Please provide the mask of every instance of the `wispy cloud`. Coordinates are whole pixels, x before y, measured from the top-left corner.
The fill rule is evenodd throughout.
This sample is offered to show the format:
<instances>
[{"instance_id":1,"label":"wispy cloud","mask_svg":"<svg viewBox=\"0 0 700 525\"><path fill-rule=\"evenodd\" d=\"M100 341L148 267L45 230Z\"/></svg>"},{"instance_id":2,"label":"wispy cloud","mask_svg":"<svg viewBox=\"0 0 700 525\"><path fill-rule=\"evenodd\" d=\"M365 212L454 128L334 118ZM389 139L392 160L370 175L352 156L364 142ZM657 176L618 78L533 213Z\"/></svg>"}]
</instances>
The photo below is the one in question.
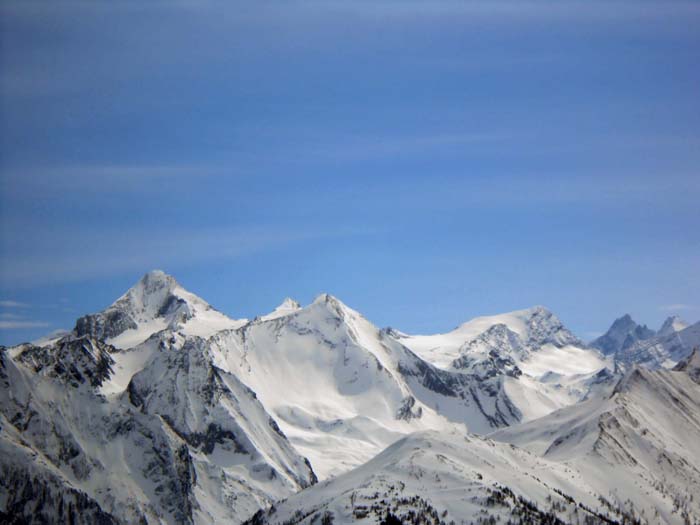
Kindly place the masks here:
<instances>
[{"instance_id":1,"label":"wispy cloud","mask_svg":"<svg viewBox=\"0 0 700 525\"><path fill-rule=\"evenodd\" d=\"M13 253L0 259L0 284L7 286L34 286L45 283L72 282L83 279L101 278L129 271L143 271L148 268L185 266L206 262L234 259L308 240L343 237L367 234L367 230L336 227L320 227L292 228L281 226L218 229L212 228L174 231L157 229L146 231L142 229L115 231L82 229L78 232L64 231L45 231L42 237L34 240L41 250ZM53 253L50 259L44 255L47 249Z\"/></svg>"},{"instance_id":2,"label":"wispy cloud","mask_svg":"<svg viewBox=\"0 0 700 525\"><path fill-rule=\"evenodd\" d=\"M659 311L672 312L676 311L693 310L697 308L693 305L691 305L682 303L663 305L659 307Z\"/></svg>"},{"instance_id":3,"label":"wispy cloud","mask_svg":"<svg viewBox=\"0 0 700 525\"><path fill-rule=\"evenodd\" d=\"M9 196L32 197L53 197L59 192L76 192L82 194L121 194L137 192L141 194L146 193L161 192L165 186L176 186L201 184L203 177L230 176L232 170L208 166L192 165L145 164L141 165L95 164L97 165L70 165L59 167L51 167L39 166L20 169L4 170L0 185L5 198Z\"/></svg>"},{"instance_id":4,"label":"wispy cloud","mask_svg":"<svg viewBox=\"0 0 700 525\"><path fill-rule=\"evenodd\" d=\"M17 301L11 300L0 300L0 307L9 308L27 308L29 305Z\"/></svg>"},{"instance_id":5,"label":"wispy cloud","mask_svg":"<svg viewBox=\"0 0 700 525\"><path fill-rule=\"evenodd\" d=\"M26 321L14 320L12 321L0 321L0 329L5 330L21 329L32 328L39 328L51 326L47 323L42 321Z\"/></svg>"}]
</instances>

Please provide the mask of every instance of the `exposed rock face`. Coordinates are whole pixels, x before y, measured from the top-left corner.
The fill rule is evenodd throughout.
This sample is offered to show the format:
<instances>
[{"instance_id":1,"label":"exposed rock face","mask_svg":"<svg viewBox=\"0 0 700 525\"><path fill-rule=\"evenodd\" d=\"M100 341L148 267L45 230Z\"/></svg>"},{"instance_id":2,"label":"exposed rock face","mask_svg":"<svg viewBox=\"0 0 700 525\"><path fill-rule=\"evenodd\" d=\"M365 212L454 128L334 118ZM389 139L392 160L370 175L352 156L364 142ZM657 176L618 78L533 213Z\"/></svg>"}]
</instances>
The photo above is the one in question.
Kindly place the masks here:
<instances>
[{"instance_id":1,"label":"exposed rock face","mask_svg":"<svg viewBox=\"0 0 700 525\"><path fill-rule=\"evenodd\" d=\"M100 339L107 339L115 337L129 329L136 329L138 326L128 313L121 310L112 310L99 314L93 314L84 316L78 319L74 330L77 336L88 336Z\"/></svg>"},{"instance_id":2,"label":"exposed rock face","mask_svg":"<svg viewBox=\"0 0 700 525\"><path fill-rule=\"evenodd\" d=\"M23 455L16 449L2 446L2 454L7 456L0 464L0 491L8 496L0 511L0 522L10 525L19 524L71 523L78 525L116 525L120 522L113 516L103 511L99 504L84 493L66 485L65 481L51 473L49 469L32 468L28 463L31 459L25 457L26 463L15 461Z\"/></svg>"},{"instance_id":3,"label":"exposed rock face","mask_svg":"<svg viewBox=\"0 0 700 525\"><path fill-rule=\"evenodd\" d=\"M527 346L537 348L547 344L551 344L560 348L567 345L583 346L580 340L571 333L563 324L559 318L546 308L539 306L531 309L531 314L526 322L527 332L528 336L524 342Z\"/></svg>"},{"instance_id":4,"label":"exposed rock face","mask_svg":"<svg viewBox=\"0 0 700 525\"><path fill-rule=\"evenodd\" d=\"M98 387L110 376L111 368L114 363L110 353L114 351L113 347L97 339L87 336L79 336L67 335L50 347L39 347L32 345L25 345L15 359L31 369L37 374L57 379L73 387L87 383L93 387Z\"/></svg>"},{"instance_id":5,"label":"exposed rock face","mask_svg":"<svg viewBox=\"0 0 700 525\"><path fill-rule=\"evenodd\" d=\"M508 363L515 367L513 357L523 358L527 356L529 348L516 333L503 324L496 324L475 338L465 343L460 349L460 357L454 360L452 366L457 369L468 369L485 360L490 362L498 368L501 366L494 361L502 361L503 367Z\"/></svg>"},{"instance_id":6,"label":"exposed rock face","mask_svg":"<svg viewBox=\"0 0 700 525\"><path fill-rule=\"evenodd\" d=\"M675 371L685 371L693 381L700 384L700 347L695 347L691 355L680 362L674 368Z\"/></svg>"},{"instance_id":7,"label":"exposed rock face","mask_svg":"<svg viewBox=\"0 0 700 525\"><path fill-rule=\"evenodd\" d=\"M399 408L396 415L397 419L400 419L408 421L415 418L420 418L422 415L422 408L418 407L414 412L413 408L416 403L415 397L411 396L407 396L404 400L403 404Z\"/></svg>"},{"instance_id":8,"label":"exposed rock face","mask_svg":"<svg viewBox=\"0 0 700 525\"><path fill-rule=\"evenodd\" d=\"M635 365L643 365L649 368L671 368L689 356L695 347L700 346L700 322L677 331L671 331L665 335L656 336L636 343L615 355L616 364L623 369L629 369Z\"/></svg>"},{"instance_id":9,"label":"exposed rock face","mask_svg":"<svg viewBox=\"0 0 700 525\"><path fill-rule=\"evenodd\" d=\"M607 355L615 354L629 348L637 342L648 339L654 336L656 333L645 325L639 325L633 320L629 314L625 314L623 317L616 319L605 334L590 343L591 346L600 350Z\"/></svg>"}]
</instances>

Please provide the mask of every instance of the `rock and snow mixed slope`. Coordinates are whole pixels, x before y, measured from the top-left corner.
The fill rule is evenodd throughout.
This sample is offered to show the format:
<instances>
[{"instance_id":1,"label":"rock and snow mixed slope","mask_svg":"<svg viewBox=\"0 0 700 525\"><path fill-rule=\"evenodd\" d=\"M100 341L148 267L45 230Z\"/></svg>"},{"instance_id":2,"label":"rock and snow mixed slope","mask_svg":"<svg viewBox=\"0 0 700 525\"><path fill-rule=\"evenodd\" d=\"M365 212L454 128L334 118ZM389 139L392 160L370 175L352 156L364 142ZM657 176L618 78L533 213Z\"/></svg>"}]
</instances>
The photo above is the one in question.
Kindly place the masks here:
<instances>
[{"instance_id":1,"label":"rock and snow mixed slope","mask_svg":"<svg viewBox=\"0 0 700 525\"><path fill-rule=\"evenodd\" d=\"M147 274L121 297L102 312L81 317L76 323L75 332L77 336L88 335L103 340L118 348L131 348L143 342L155 333L164 330L188 335L205 337L223 329L241 327L247 320L233 320L217 310L200 298L181 287L174 278L159 270L155 270Z\"/></svg>"},{"instance_id":2,"label":"rock and snow mixed slope","mask_svg":"<svg viewBox=\"0 0 700 525\"><path fill-rule=\"evenodd\" d=\"M347 473L303 491L255 515L247 525L286 525L326 523L411 523L529 523L602 523L597 514L620 520L622 515L614 506L604 504L579 473L565 465L544 459L521 449L473 435L430 431L416 433L401 439L367 463Z\"/></svg>"},{"instance_id":3,"label":"rock and snow mixed slope","mask_svg":"<svg viewBox=\"0 0 700 525\"><path fill-rule=\"evenodd\" d=\"M451 428L455 424L466 425L474 431L484 432L520 421L520 415L504 394L501 375L484 370L481 375L442 370L424 361L384 331L379 330L362 316L333 297L323 294L307 307L290 309L285 315L266 316L239 329L221 332L210 339L211 350L219 367L230 371L256 392L261 401L299 451L309 458L320 479L345 471L366 461L402 435L419 430Z\"/></svg>"},{"instance_id":4,"label":"rock and snow mixed slope","mask_svg":"<svg viewBox=\"0 0 700 525\"><path fill-rule=\"evenodd\" d=\"M683 330L689 326L687 322L686 322L678 316L674 315L667 318L662 325L655 335L663 337Z\"/></svg>"},{"instance_id":5,"label":"rock and snow mixed slope","mask_svg":"<svg viewBox=\"0 0 700 525\"><path fill-rule=\"evenodd\" d=\"M696 346L700 346L700 322L690 326L677 316L668 317L657 332L650 329L643 325L638 325L628 314L616 320L604 335L591 342L591 346L597 348L614 359L616 366L622 369L628 369L636 363L651 368L671 368L681 360L689 355Z\"/></svg>"},{"instance_id":6,"label":"rock and snow mixed slope","mask_svg":"<svg viewBox=\"0 0 700 525\"><path fill-rule=\"evenodd\" d=\"M405 437L362 466L343 475L311 487L257 514L249 524L379 523L391 516L404 523L603 523L697 523L700 519L700 469L700 353L696 353L673 372L658 372L636 369L620 380L612 395L561 410L545 418L496 432L490 439L456 433L422 432Z\"/></svg>"},{"instance_id":7,"label":"rock and snow mixed slope","mask_svg":"<svg viewBox=\"0 0 700 525\"><path fill-rule=\"evenodd\" d=\"M651 368L671 368L692 353L694 349L700 347L700 321L677 331L669 330L662 334L646 340L638 342L615 355L617 365L623 368L629 368L636 364Z\"/></svg>"},{"instance_id":8,"label":"rock and snow mixed slope","mask_svg":"<svg viewBox=\"0 0 700 525\"><path fill-rule=\"evenodd\" d=\"M629 314L625 315L615 320L606 333L591 342L590 346L598 349L606 355L614 355L640 341L648 339L654 336L656 333L645 325L640 325L635 322Z\"/></svg>"},{"instance_id":9,"label":"rock and snow mixed slope","mask_svg":"<svg viewBox=\"0 0 700 525\"><path fill-rule=\"evenodd\" d=\"M634 509L650 523L683 523L687 516L691 524L700 521L700 503L696 496L700 491L700 354L696 351L673 371L661 370L655 371L636 366L621 379L609 397L592 399L563 409L537 420L498 431L492 435L493 439L515 444L547 459L575 468L593 489L618 505Z\"/></svg>"},{"instance_id":10,"label":"rock and snow mixed slope","mask_svg":"<svg viewBox=\"0 0 700 525\"><path fill-rule=\"evenodd\" d=\"M231 320L183 288L171 277L157 271L149 273L105 311L80 318L72 333L41 346L23 345L7 350L5 356L18 371L7 385L3 408L12 422L23 409L16 402L25 395L25 411L36 405L45 418L32 449L51 458L54 451L46 446L45 434L55 427L64 429L52 447L66 447L65 442L102 443L99 454L94 447L71 447L84 466L83 478L69 478L64 487L79 490L114 519L180 522L213 522L225 517L238 519L315 481L315 474L303 457L307 455L324 478L359 465L402 436L417 430L462 427L483 433L518 421L522 418L504 393L501 369L509 369L496 358L471 373L442 370L430 364L333 297L324 294L305 309L289 299L269 315L248 322ZM128 433L133 456L126 460L121 445L103 445L119 434L103 423L110 413ZM65 410L53 414L51 398L17 393L23 384L40 383L56 397L65 400ZM156 449L162 475L153 481L142 467L155 463L146 457ZM173 496L163 486L169 476L178 477ZM111 475L129 480L109 490ZM46 462L64 475L67 464ZM73 403L80 404L78 417L67 409ZM111 462L119 461L123 467L112 469ZM20 419L16 431L23 435Z\"/></svg>"},{"instance_id":11,"label":"rock and snow mixed slope","mask_svg":"<svg viewBox=\"0 0 700 525\"><path fill-rule=\"evenodd\" d=\"M502 372L504 392L521 414L523 420L534 419L562 407L576 402L588 395L590 386L606 367L612 368L612 362L596 351L588 348L567 329L553 313L541 306L500 315L476 318L461 325L454 330L445 334L427 335L411 335L393 332L399 341L411 349L424 359L443 369L468 373L477 371L486 364L497 360L502 363Z\"/></svg>"},{"instance_id":12,"label":"rock and snow mixed slope","mask_svg":"<svg viewBox=\"0 0 700 525\"><path fill-rule=\"evenodd\" d=\"M240 326L180 287L171 277L153 271L106 311L79 319L74 332L42 347L29 344L2 350L1 422L0 441L2 448L13 452L0 458L0 468L6 475L2 483L3 505L0 510L19 519L58 514L85 523L104 522L193 523L240 522L258 509L317 481L308 461L295 450L251 390L230 373L215 366L207 344L199 334ZM120 343L122 348L113 347L109 342ZM84 509L84 517L75 518Z\"/></svg>"},{"instance_id":13,"label":"rock and snow mixed slope","mask_svg":"<svg viewBox=\"0 0 700 525\"><path fill-rule=\"evenodd\" d=\"M1 436L2 448L26 451L24 455L33 458L33 464L3 454L0 467L6 473L5 504L20 516L30 516L40 509L47 516L65 510L66 494L79 494L86 508L93 504L112 519L122 522L212 523L227 520L241 521L260 507L312 484L316 479L309 465L292 447L249 389L211 363L195 338L179 349L162 352L131 380L126 393L107 399L99 393L99 387L111 374L110 346L86 336L68 336L49 348L27 346L2 353L2 382L0 386ZM48 502L27 495L43 498L48 486L57 494Z\"/></svg>"},{"instance_id":14,"label":"rock and snow mixed slope","mask_svg":"<svg viewBox=\"0 0 700 525\"><path fill-rule=\"evenodd\" d=\"M593 509L605 507L619 518L617 494L613 506L602 502L604 483L563 455L543 458L506 445L468 435L467 431L483 434L541 416L584 399L586 403L563 410L566 425L578 428L579 408L591 418L606 412L612 399L624 399L619 385L610 399L617 378L610 361L577 340L552 313L541 307L469 321L448 334L410 336L391 329L381 330L334 297L323 294L305 308L289 298L271 313L249 321L229 319L160 271L150 272L105 311L80 318L73 332L0 351L0 519L60 520L79 523L196 523L241 522L259 509L328 477L349 473L291 499L306 507L349 516L343 497L352 497L354 519L368 510L354 504L384 492L406 512L429 505L470 521L485 506L499 506L494 516L566 517L575 510L562 492ZM681 358L700 331L696 325L680 330L681 324L672 319L643 352L666 365ZM676 464L694 460L679 453L652 483L653 490L670 479ZM697 367L692 360L671 373L691 377ZM547 417L523 429L542 428L556 434ZM653 500L663 518L674 517L659 497ZM688 393L684 383L666 396L672 400ZM697 482L690 469L672 482ZM508 486L502 481L508 468L515 473ZM674 436L658 434L654 447ZM365 463L399 438L401 442ZM694 436L692 424L682 430Z\"/></svg>"}]
</instances>

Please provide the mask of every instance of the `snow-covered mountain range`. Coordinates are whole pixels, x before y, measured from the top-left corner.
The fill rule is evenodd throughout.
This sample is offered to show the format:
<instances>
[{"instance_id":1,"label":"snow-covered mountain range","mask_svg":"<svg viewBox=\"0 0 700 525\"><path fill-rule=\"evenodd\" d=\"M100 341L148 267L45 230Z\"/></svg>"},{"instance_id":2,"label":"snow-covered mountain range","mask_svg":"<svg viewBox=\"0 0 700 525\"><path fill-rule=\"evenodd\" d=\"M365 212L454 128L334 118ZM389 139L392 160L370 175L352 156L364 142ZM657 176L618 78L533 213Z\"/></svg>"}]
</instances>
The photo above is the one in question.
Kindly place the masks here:
<instances>
[{"instance_id":1,"label":"snow-covered mountain range","mask_svg":"<svg viewBox=\"0 0 700 525\"><path fill-rule=\"evenodd\" d=\"M643 365L650 368L671 368L690 353L695 346L700 346L700 323L689 325L677 316L668 317L658 331L651 330L645 325L639 325L628 314L616 320L605 334L591 342L590 346L599 349L605 354L611 357L619 368L628 369L634 365Z\"/></svg>"},{"instance_id":2,"label":"snow-covered mountain range","mask_svg":"<svg viewBox=\"0 0 700 525\"><path fill-rule=\"evenodd\" d=\"M687 358L700 339L700 327L670 318L658 332L642 329L627 316L616 321L607 335L587 347L543 306L468 321L446 334L410 335L391 328L381 329L333 296L322 294L306 307L289 298L270 313L248 320L232 320L161 272L153 270L104 311L79 318L73 331L0 351L0 519L11 522L141 523L312 523L327 520L379 522L389 513L437 513L434 522L475 521L480 517L530 516L535 522L589 520L599 514L621 521L644 509L646 518L675 523L684 513L698 520L697 502L681 497L683 484L695 488L700 467L698 449L683 446L684 440L700 437L693 412L698 408L697 354ZM612 495L611 473L619 474L619 489ZM635 496L634 489L654 495L646 499ZM676 502L664 498L674 492Z\"/></svg>"},{"instance_id":3,"label":"snow-covered mountain range","mask_svg":"<svg viewBox=\"0 0 700 525\"><path fill-rule=\"evenodd\" d=\"M302 491L249 520L251 524L285 524L358 521L377 522L391 517L399 523L695 523L700 519L700 469L700 353L696 353L673 371L633 370L619 382L612 393L558 411L542 419L507 428L485 437L459 433L421 432L405 437L365 464L345 474Z\"/></svg>"}]
</instances>

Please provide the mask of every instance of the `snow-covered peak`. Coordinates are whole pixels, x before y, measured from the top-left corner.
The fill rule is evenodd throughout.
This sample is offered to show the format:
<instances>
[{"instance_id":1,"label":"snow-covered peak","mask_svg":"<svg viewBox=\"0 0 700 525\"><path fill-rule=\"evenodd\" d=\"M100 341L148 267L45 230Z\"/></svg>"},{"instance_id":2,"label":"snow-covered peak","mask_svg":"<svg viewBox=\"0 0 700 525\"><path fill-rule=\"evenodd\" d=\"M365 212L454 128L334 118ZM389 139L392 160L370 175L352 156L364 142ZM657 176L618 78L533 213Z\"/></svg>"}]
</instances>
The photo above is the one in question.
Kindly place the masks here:
<instances>
[{"instance_id":1,"label":"snow-covered peak","mask_svg":"<svg viewBox=\"0 0 700 525\"><path fill-rule=\"evenodd\" d=\"M466 349L474 350L470 343L478 339L493 339L494 331L507 331L510 337L498 337L500 341L508 340L514 343L519 349L517 353L525 355L520 349L536 351L548 346L558 349L568 346L583 347L583 343L579 340L566 328L558 317L545 307L535 306L530 308L496 315L478 317L464 323L449 333L429 335L404 335L400 341L425 359L441 368L450 368L455 359L460 358ZM499 345L497 341L489 346ZM512 349L513 345L509 345L507 350Z\"/></svg>"},{"instance_id":2,"label":"snow-covered peak","mask_svg":"<svg viewBox=\"0 0 700 525\"><path fill-rule=\"evenodd\" d=\"M580 344L579 340L567 329L556 315L546 308L540 305L499 315L479 317L462 324L453 332L475 337L497 324L505 325L508 329L516 333L527 346L539 346L549 343L559 347L571 344Z\"/></svg>"},{"instance_id":3,"label":"snow-covered peak","mask_svg":"<svg viewBox=\"0 0 700 525\"><path fill-rule=\"evenodd\" d=\"M678 316L674 315L669 317L666 319L657 333L657 336L663 336L672 334L680 331L688 327L688 323L687 323Z\"/></svg>"},{"instance_id":4,"label":"snow-covered peak","mask_svg":"<svg viewBox=\"0 0 700 525\"><path fill-rule=\"evenodd\" d=\"M327 293L322 293L317 296L308 308L311 310L317 310L321 309L327 311L330 315L342 318L346 317L347 312L348 313L354 314L359 316L360 314L351 309L336 297Z\"/></svg>"},{"instance_id":5,"label":"snow-covered peak","mask_svg":"<svg viewBox=\"0 0 700 525\"><path fill-rule=\"evenodd\" d=\"M277 310L283 309L284 310L297 310L301 308L301 307L300 303L295 300L291 298L288 297L284 299L284 300L277 308Z\"/></svg>"},{"instance_id":6,"label":"snow-covered peak","mask_svg":"<svg viewBox=\"0 0 700 525\"><path fill-rule=\"evenodd\" d=\"M81 317L76 323L75 332L78 336L87 335L103 339L120 348L131 348L144 341L153 334L162 330L183 331L186 335L208 336L220 330L240 327L246 320L233 320L213 308L204 300L183 288L173 277L160 270L154 270L146 274L132 287L116 301L102 312Z\"/></svg>"},{"instance_id":7,"label":"snow-covered peak","mask_svg":"<svg viewBox=\"0 0 700 525\"><path fill-rule=\"evenodd\" d=\"M274 319L290 315L298 311L302 308L299 302L288 297L271 312L264 316L259 318L264 321Z\"/></svg>"},{"instance_id":8,"label":"snow-covered peak","mask_svg":"<svg viewBox=\"0 0 700 525\"><path fill-rule=\"evenodd\" d=\"M180 287L175 278L167 274L160 270L153 270L145 275L114 304L128 303L134 313L141 316L141 319L157 317L172 295L174 290Z\"/></svg>"},{"instance_id":9,"label":"snow-covered peak","mask_svg":"<svg viewBox=\"0 0 700 525\"><path fill-rule=\"evenodd\" d=\"M314 305L330 304L332 305L343 304L339 299L332 295L324 292L315 297L312 303Z\"/></svg>"}]
</instances>

